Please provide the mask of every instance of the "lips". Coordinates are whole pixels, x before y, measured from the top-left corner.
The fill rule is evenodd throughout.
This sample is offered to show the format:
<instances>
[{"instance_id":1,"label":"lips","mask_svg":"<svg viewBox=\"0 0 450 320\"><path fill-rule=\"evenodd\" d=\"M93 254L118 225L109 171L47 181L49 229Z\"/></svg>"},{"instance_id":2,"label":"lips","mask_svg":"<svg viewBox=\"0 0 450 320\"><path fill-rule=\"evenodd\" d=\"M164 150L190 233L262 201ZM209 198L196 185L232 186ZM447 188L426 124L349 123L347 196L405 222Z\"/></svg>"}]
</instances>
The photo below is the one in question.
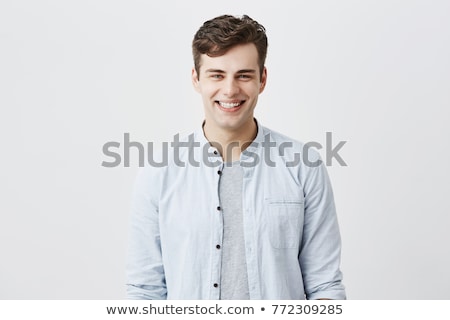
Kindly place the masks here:
<instances>
[{"instance_id":1,"label":"lips","mask_svg":"<svg viewBox=\"0 0 450 320\"><path fill-rule=\"evenodd\" d=\"M241 105L245 103L245 100L235 101L230 101L228 102L215 100L216 103L221 110L231 112L231 111L235 111L239 109Z\"/></svg>"}]
</instances>

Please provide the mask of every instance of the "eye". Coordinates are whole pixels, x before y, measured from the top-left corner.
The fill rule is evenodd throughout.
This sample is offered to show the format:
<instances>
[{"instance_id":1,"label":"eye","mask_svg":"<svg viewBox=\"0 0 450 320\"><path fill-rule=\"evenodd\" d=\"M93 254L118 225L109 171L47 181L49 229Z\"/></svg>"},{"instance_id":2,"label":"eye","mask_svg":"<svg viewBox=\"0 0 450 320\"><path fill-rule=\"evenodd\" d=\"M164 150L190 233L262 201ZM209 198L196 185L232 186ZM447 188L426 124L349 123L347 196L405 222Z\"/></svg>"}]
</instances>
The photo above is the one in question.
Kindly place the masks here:
<instances>
[{"instance_id":1,"label":"eye","mask_svg":"<svg viewBox=\"0 0 450 320\"><path fill-rule=\"evenodd\" d=\"M243 80L251 79L251 76L247 74L240 74L239 76L238 74L238 79L245 79Z\"/></svg>"},{"instance_id":2,"label":"eye","mask_svg":"<svg viewBox=\"0 0 450 320\"><path fill-rule=\"evenodd\" d=\"M223 77L223 75L219 74L212 74L210 77L214 79L222 79Z\"/></svg>"}]
</instances>

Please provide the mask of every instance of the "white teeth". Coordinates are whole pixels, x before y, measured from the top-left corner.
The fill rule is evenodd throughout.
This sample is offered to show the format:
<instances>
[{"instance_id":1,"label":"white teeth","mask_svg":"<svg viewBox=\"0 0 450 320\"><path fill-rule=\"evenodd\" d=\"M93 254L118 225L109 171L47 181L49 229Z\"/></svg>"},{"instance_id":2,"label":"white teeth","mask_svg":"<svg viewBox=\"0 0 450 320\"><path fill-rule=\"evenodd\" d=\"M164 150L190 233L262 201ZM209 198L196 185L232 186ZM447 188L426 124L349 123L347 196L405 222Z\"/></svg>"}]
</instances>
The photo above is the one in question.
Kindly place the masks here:
<instances>
[{"instance_id":1,"label":"white teeth","mask_svg":"<svg viewBox=\"0 0 450 320\"><path fill-rule=\"evenodd\" d=\"M219 101L220 106L224 108L233 108L238 106L242 103L241 102L233 103L229 103L221 102Z\"/></svg>"}]
</instances>

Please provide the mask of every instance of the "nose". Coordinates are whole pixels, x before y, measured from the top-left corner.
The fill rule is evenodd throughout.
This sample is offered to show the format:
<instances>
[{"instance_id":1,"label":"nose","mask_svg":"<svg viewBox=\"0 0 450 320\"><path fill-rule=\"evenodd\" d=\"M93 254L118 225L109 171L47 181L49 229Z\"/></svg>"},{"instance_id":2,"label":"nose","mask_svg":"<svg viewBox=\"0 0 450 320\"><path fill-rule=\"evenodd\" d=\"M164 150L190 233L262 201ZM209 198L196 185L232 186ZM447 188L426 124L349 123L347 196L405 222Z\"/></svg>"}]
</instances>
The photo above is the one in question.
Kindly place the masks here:
<instances>
[{"instance_id":1,"label":"nose","mask_svg":"<svg viewBox=\"0 0 450 320\"><path fill-rule=\"evenodd\" d=\"M240 90L239 86L235 78L230 77L224 84L224 95L230 98L239 94Z\"/></svg>"}]
</instances>

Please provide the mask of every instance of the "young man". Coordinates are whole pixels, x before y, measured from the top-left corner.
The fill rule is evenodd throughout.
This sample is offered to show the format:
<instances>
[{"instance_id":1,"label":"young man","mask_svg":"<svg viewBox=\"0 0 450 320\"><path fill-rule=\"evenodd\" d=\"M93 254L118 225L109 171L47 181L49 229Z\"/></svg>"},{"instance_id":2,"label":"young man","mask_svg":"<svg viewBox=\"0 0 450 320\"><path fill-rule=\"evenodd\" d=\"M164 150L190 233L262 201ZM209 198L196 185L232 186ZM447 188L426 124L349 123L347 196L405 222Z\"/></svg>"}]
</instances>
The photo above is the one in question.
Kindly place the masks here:
<instances>
[{"instance_id":1,"label":"young man","mask_svg":"<svg viewBox=\"0 0 450 320\"><path fill-rule=\"evenodd\" d=\"M252 117L259 95L264 89L267 79L267 72L264 65L267 49L267 40L264 27L249 17L220 16L204 23L195 36L193 42L194 68L192 72L192 83L202 97L205 117L202 127L185 139L172 144L169 151L167 165L145 167L139 173L136 184L132 209L129 257L127 272L127 298L134 299L346 299L340 269L340 237L331 186L325 169L317 153L310 151L305 159L303 144L264 127Z\"/></svg>"}]
</instances>

